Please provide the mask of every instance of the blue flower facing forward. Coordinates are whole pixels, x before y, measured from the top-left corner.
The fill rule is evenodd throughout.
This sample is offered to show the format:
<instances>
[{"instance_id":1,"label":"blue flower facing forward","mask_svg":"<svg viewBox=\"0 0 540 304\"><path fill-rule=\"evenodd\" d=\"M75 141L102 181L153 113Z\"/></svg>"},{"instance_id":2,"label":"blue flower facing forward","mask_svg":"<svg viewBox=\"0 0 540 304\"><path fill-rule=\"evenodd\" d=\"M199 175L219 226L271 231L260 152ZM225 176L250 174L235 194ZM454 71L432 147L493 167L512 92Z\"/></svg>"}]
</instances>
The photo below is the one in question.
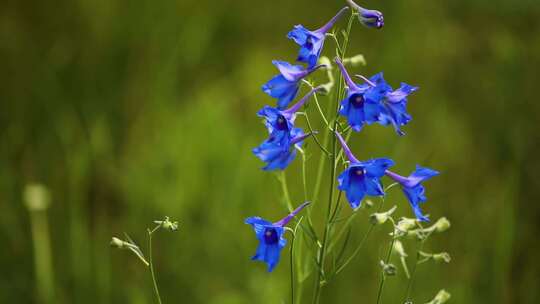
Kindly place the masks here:
<instances>
[{"instance_id":1,"label":"blue flower facing forward","mask_svg":"<svg viewBox=\"0 0 540 304\"><path fill-rule=\"evenodd\" d=\"M368 160L363 162L358 160L352 153L344 140L337 131L336 134L342 146L344 152L350 162L349 166L338 178L338 189L344 191L351 207L355 209L360 206L361 202L365 195L374 196L384 196L384 191L379 179L386 173L384 172L395 163L392 160L387 158L380 158Z\"/></svg>"},{"instance_id":2,"label":"blue flower facing forward","mask_svg":"<svg viewBox=\"0 0 540 304\"><path fill-rule=\"evenodd\" d=\"M364 25L371 28L381 29L384 25L384 21L383 14L376 10L371 10L363 8L358 5L351 0L346 0L352 8L358 12L358 17L360 22Z\"/></svg>"},{"instance_id":3,"label":"blue flower facing forward","mask_svg":"<svg viewBox=\"0 0 540 304\"><path fill-rule=\"evenodd\" d=\"M343 77L348 87L347 92L347 97L341 102L340 111L340 115L347 117L348 123L354 131L359 132L365 124L371 124L378 121L381 113L384 109L381 104L382 95L380 93L383 88L383 82L381 84L382 74L378 74L374 76L369 80L366 79L367 84L358 85L354 83L339 58L336 58L335 61L340 69Z\"/></svg>"},{"instance_id":4,"label":"blue flower facing forward","mask_svg":"<svg viewBox=\"0 0 540 304\"><path fill-rule=\"evenodd\" d=\"M288 109L284 110L280 110L269 106L265 106L257 113L259 117L265 117L265 124L271 137L275 140L281 142L292 138L291 133L294 128L294 121L296 117L296 113L309 99L316 92L324 88L320 86L313 89L295 104Z\"/></svg>"},{"instance_id":5,"label":"blue flower facing forward","mask_svg":"<svg viewBox=\"0 0 540 304\"><path fill-rule=\"evenodd\" d=\"M388 170L386 170L385 174L392 179L401 185L401 187L409 202L415 214L416 218L420 221L429 221L428 217L423 214L421 209L419 205L427 200L425 193L425 189L422 184L422 182L434 176L439 175L439 172L431 169L422 167L417 165L416 170L410 175L408 177L404 177Z\"/></svg>"},{"instance_id":6,"label":"blue flower facing forward","mask_svg":"<svg viewBox=\"0 0 540 304\"><path fill-rule=\"evenodd\" d=\"M246 224L252 225L259 243L256 253L251 259L265 262L268 266L268 272L272 271L278 263L280 259L281 250L286 246L286 240L283 236L285 230L284 226L288 224L292 218L298 214L301 210L309 204L309 202L305 202L295 210L284 218L277 222L272 223L259 217L250 217L245 220Z\"/></svg>"},{"instance_id":7,"label":"blue flower facing forward","mask_svg":"<svg viewBox=\"0 0 540 304\"><path fill-rule=\"evenodd\" d=\"M319 58L324 42L326 34L333 26L335 23L348 8L349 7L344 7L327 23L319 29L312 31L308 30L302 25L297 25L288 33L287 37L295 41L300 47L300 49L297 61L303 62L307 63L309 68L315 66Z\"/></svg>"},{"instance_id":8,"label":"blue flower facing forward","mask_svg":"<svg viewBox=\"0 0 540 304\"><path fill-rule=\"evenodd\" d=\"M280 73L272 78L272 79L262 86L263 91L272 97L277 99L277 109L285 109L298 93L300 80L302 79L317 69L325 65L319 65L306 69L300 65L292 65L286 62L273 60L273 64L279 69Z\"/></svg>"},{"instance_id":9,"label":"blue flower facing forward","mask_svg":"<svg viewBox=\"0 0 540 304\"><path fill-rule=\"evenodd\" d=\"M293 161L296 155L295 145L299 147L304 139L312 135L312 133L304 134L300 128L293 128L291 131L291 138L283 140L276 137L271 136L259 146L253 149L253 153L260 159L267 164L262 169L266 171L283 170Z\"/></svg>"}]
</instances>

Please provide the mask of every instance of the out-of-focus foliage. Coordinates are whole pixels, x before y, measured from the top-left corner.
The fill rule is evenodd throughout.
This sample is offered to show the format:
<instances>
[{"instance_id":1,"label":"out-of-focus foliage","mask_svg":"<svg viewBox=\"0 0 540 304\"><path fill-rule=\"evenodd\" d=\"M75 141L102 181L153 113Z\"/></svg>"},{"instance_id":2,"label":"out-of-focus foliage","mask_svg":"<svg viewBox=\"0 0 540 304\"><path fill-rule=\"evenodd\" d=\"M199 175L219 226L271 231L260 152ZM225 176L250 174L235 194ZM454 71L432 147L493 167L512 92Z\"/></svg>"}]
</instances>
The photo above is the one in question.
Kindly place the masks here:
<instances>
[{"instance_id":1,"label":"out-of-focus foliage","mask_svg":"<svg viewBox=\"0 0 540 304\"><path fill-rule=\"evenodd\" d=\"M181 220L179 234L155 236L155 260L163 299L168 303L279 303L288 297L288 266L286 260L270 275L263 265L248 261L256 245L243 218L257 214L275 220L284 216L281 193L274 175L260 171L261 164L249 151L263 139L265 130L254 112L271 101L259 87L275 73L271 59L294 60L297 46L284 36L295 23L316 29L344 5L346 1L121 1L113 0L31 1L6 0L0 6L0 242L0 303L36 303L33 244L29 214L22 195L26 184L37 182L47 185L52 202L47 212L52 250L55 303L152 303L151 279L138 260L123 252L109 250L110 237L126 231L140 244L144 244L145 228L165 215ZM416 303L428 302L442 287L452 293L452 303L536 303L540 297L538 279L540 166L538 159L540 103L537 99L540 64L540 2L533 0L477 0L419 1L367 1L364 6L384 11L386 24L382 31L368 30L355 23L349 54L363 53L369 65L356 71L367 76L384 70L386 79L395 86L402 80L422 88L409 100L413 120L404 130L408 135L398 139L391 130L376 126L360 134L352 145L359 157L388 156L396 159L398 171L411 171L416 162L436 168L443 174L430 182L425 210L434 220L445 214L452 222L452 230L431 240L429 250L451 252L452 264L419 269L413 294ZM354 263L324 290L323 303L374 302L378 280L378 261L388 237L378 230ZM398 303L405 291L406 281L402 275L388 279L385 302ZM288 172L293 201L304 200L296 161ZM357 217L352 239L357 242L368 225L366 214ZM391 193L388 199L397 204L402 215L410 213L405 199ZM332 56L334 47L328 40L325 51Z\"/></svg>"}]
</instances>

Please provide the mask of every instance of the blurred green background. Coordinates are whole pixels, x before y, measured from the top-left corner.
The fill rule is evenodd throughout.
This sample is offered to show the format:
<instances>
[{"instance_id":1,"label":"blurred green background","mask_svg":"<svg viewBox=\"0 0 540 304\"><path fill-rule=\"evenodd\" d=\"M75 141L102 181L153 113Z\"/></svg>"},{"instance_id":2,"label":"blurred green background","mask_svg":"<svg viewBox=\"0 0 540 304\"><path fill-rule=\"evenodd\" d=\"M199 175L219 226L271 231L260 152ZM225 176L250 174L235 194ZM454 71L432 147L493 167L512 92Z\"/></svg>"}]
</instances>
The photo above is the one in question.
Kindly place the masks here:
<instances>
[{"instance_id":1,"label":"blurred green background","mask_svg":"<svg viewBox=\"0 0 540 304\"><path fill-rule=\"evenodd\" d=\"M145 229L166 214L180 221L179 233L159 233L155 239L155 260L164 303L281 303L288 298L288 251L272 275L261 264L248 261L257 246L251 228L242 222L246 216L259 215L274 221L285 215L280 188L274 175L260 171L261 163L249 151L264 139L266 131L254 112L273 101L259 89L275 72L271 59L294 60L298 47L284 35L299 22L312 30L319 27L345 5L345 1L169 1L146 1L80 0L55 2L6 0L0 6L0 210L0 303L40 303L36 295L36 279L30 214L24 204L23 193L26 184L37 182L48 186L52 199L47 214L49 232L38 226L37 235L50 236L54 303L153 303L151 281L146 269L130 253L110 249L110 238L127 232L140 244L145 246ZM414 303L424 303L443 287L452 294L452 303L536 303L540 300L540 265L538 261L540 221L539 103L537 95L540 65L540 4L537 0L369 1L364 6L384 11L386 25L382 31L366 29L355 21L348 54L365 54L368 65L353 70L368 76L384 70L386 79L396 87L402 80L422 88L411 98L409 108L414 120L404 129L408 135L399 139L391 129L373 126L354 136L352 147L360 159L387 156L396 160L396 171L406 173L418 163L440 170L443 174L429 182L425 210L434 219L447 215L453 225L449 232L432 238L425 249L429 251L450 251L452 264L420 266L413 293ZM323 291L323 303L373 303L379 281L378 262L388 241L387 230L378 228L354 263ZM385 302L399 304L407 284L402 274L387 281ZM299 204L303 199L298 158L287 172L293 201ZM401 215L410 215L410 209L397 190L389 195ZM356 243L367 227L367 214L360 215L354 224L353 237ZM309 161L308 182L313 185L317 151ZM325 53L333 56L333 44L327 40Z\"/></svg>"}]
</instances>

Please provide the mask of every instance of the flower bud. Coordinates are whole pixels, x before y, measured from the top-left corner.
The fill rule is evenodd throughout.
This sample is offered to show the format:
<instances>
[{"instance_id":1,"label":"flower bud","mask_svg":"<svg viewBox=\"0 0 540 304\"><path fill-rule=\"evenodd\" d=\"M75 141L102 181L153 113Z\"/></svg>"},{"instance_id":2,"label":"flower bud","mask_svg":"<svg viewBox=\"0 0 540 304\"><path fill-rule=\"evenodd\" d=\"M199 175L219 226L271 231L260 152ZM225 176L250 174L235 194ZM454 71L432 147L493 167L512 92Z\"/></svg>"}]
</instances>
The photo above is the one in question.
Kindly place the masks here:
<instances>
[{"instance_id":1,"label":"flower bud","mask_svg":"<svg viewBox=\"0 0 540 304\"><path fill-rule=\"evenodd\" d=\"M383 272L385 276L395 276L397 273L397 268L392 264L391 263L387 264L383 261L381 259L380 263Z\"/></svg>"},{"instance_id":2,"label":"flower bud","mask_svg":"<svg viewBox=\"0 0 540 304\"><path fill-rule=\"evenodd\" d=\"M372 201L368 199L364 201L364 206L369 209L370 208L372 208L374 204L373 201Z\"/></svg>"},{"instance_id":3,"label":"flower bud","mask_svg":"<svg viewBox=\"0 0 540 304\"><path fill-rule=\"evenodd\" d=\"M384 23L383 14L376 10L371 10L363 8L358 5L351 0L346 0L352 8L358 12L358 17L360 22L367 27L379 29L383 27Z\"/></svg>"},{"instance_id":4,"label":"flower bud","mask_svg":"<svg viewBox=\"0 0 540 304\"><path fill-rule=\"evenodd\" d=\"M440 233L441 232L443 232L449 229L451 225L447 218L445 217L441 217L443 218L438 219L436 223L434 224L435 230L436 231Z\"/></svg>"},{"instance_id":5,"label":"flower bud","mask_svg":"<svg viewBox=\"0 0 540 304\"><path fill-rule=\"evenodd\" d=\"M24 198L27 208L32 211L36 211L43 210L47 209L50 203L50 197L49 193L47 189L44 185L40 184L30 184L25 187L24 192Z\"/></svg>"},{"instance_id":6,"label":"flower bud","mask_svg":"<svg viewBox=\"0 0 540 304\"><path fill-rule=\"evenodd\" d=\"M432 258L435 262L439 263L446 262L444 263L448 263L452 260L451 259L450 255L446 252L440 252L442 253L434 254L433 254Z\"/></svg>"},{"instance_id":7,"label":"flower bud","mask_svg":"<svg viewBox=\"0 0 540 304\"><path fill-rule=\"evenodd\" d=\"M370 215L370 220L373 225L383 224L390 218L392 213L396 210L397 207L395 206L389 210L385 212L379 213L374 213Z\"/></svg>"},{"instance_id":8,"label":"flower bud","mask_svg":"<svg viewBox=\"0 0 540 304\"><path fill-rule=\"evenodd\" d=\"M118 238L114 237L112 237L112 239L110 243L111 247L114 247L120 249L125 249L126 247L126 242Z\"/></svg>"},{"instance_id":9,"label":"flower bud","mask_svg":"<svg viewBox=\"0 0 540 304\"><path fill-rule=\"evenodd\" d=\"M444 290L440 290L433 300L426 304L441 304L445 303L449 300L451 296L448 292L443 289Z\"/></svg>"},{"instance_id":10,"label":"flower bud","mask_svg":"<svg viewBox=\"0 0 540 304\"><path fill-rule=\"evenodd\" d=\"M155 221L153 222L161 226L161 228L168 230L173 232L178 230L178 222L176 221L170 221L169 217L167 215L163 221Z\"/></svg>"},{"instance_id":11,"label":"flower bud","mask_svg":"<svg viewBox=\"0 0 540 304\"><path fill-rule=\"evenodd\" d=\"M346 65L350 65L354 67L355 67L359 65L366 65L366 62L364 56L361 54L348 58L344 58L342 62Z\"/></svg>"},{"instance_id":12,"label":"flower bud","mask_svg":"<svg viewBox=\"0 0 540 304\"><path fill-rule=\"evenodd\" d=\"M401 241L395 239L393 247L393 251L399 255L401 257L406 257L408 256L405 251L403 245Z\"/></svg>"}]
</instances>

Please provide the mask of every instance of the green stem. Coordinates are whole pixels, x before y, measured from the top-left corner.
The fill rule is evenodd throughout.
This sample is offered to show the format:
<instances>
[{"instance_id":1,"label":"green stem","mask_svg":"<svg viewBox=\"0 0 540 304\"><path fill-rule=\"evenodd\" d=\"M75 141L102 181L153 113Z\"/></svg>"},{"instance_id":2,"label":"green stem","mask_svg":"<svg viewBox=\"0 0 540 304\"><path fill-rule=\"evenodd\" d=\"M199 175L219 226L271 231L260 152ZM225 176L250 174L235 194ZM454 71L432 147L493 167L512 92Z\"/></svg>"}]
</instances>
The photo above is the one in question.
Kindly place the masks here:
<instances>
[{"instance_id":1,"label":"green stem","mask_svg":"<svg viewBox=\"0 0 540 304\"><path fill-rule=\"evenodd\" d=\"M291 199L289 193L286 177L285 171L281 171L281 175L279 179L281 184L282 189L286 205L289 211L290 212L292 212L294 210Z\"/></svg>"},{"instance_id":2,"label":"green stem","mask_svg":"<svg viewBox=\"0 0 540 304\"><path fill-rule=\"evenodd\" d=\"M295 288L294 282L295 278L294 277L294 254L293 256L294 251L295 235L293 235L293 238L291 242L290 255L290 278L291 298L291 304L294 304L295 300L295 291L294 286Z\"/></svg>"},{"instance_id":3,"label":"green stem","mask_svg":"<svg viewBox=\"0 0 540 304\"><path fill-rule=\"evenodd\" d=\"M40 210L34 210L30 209L30 220L34 249L34 261L36 274L37 292L41 301L44 303L54 303L54 285L52 261L51 247L50 242L49 227L47 217L46 209Z\"/></svg>"},{"instance_id":4,"label":"green stem","mask_svg":"<svg viewBox=\"0 0 540 304\"><path fill-rule=\"evenodd\" d=\"M151 275L153 283L154 290L157 300L159 304L162 304L156 278L153 264L152 247L152 235L155 231L161 227L161 225L156 226L153 230L148 229L148 237L149 257L149 263Z\"/></svg>"},{"instance_id":5,"label":"green stem","mask_svg":"<svg viewBox=\"0 0 540 304\"><path fill-rule=\"evenodd\" d=\"M384 271L383 270L381 277L377 298L377 302L375 303L379 304L382 298L382 293L384 285L386 278ZM392 240L387 255L385 262L385 264L388 264L390 259L393 248L394 247L395 237L392 237Z\"/></svg>"}]
</instances>

